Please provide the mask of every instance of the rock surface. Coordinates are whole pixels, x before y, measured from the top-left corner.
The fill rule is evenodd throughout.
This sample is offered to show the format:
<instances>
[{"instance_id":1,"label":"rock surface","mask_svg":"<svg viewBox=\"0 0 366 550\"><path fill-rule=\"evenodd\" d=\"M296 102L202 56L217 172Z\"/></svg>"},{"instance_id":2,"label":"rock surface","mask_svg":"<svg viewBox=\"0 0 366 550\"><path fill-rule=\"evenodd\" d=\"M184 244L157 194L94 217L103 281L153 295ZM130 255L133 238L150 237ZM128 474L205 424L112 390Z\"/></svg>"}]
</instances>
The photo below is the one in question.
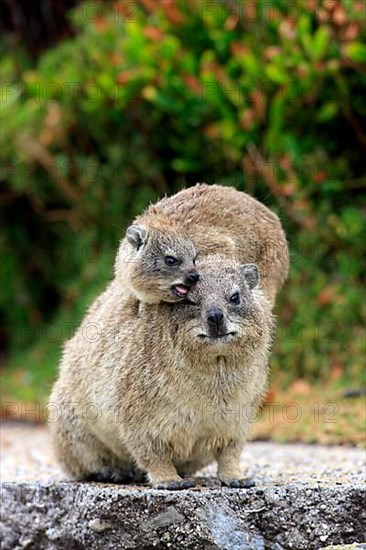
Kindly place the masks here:
<instances>
[{"instance_id":1,"label":"rock surface","mask_svg":"<svg viewBox=\"0 0 366 550\"><path fill-rule=\"evenodd\" d=\"M67 482L50 455L46 430L42 427L18 426L6 424L1 426L1 508L1 546L3 550L18 548L37 549L125 549L180 548L214 550L307 549L330 548L334 545L352 545L351 548L362 548L366 539L365 528L365 452L359 449L298 445L281 445L264 442L249 443L243 454L242 461L244 474L255 478L256 486L251 489L231 489L219 487L214 475L214 468L210 467L200 473L199 484L196 488L177 492L169 492L141 486L121 486L104 484Z\"/></svg>"}]
</instances>

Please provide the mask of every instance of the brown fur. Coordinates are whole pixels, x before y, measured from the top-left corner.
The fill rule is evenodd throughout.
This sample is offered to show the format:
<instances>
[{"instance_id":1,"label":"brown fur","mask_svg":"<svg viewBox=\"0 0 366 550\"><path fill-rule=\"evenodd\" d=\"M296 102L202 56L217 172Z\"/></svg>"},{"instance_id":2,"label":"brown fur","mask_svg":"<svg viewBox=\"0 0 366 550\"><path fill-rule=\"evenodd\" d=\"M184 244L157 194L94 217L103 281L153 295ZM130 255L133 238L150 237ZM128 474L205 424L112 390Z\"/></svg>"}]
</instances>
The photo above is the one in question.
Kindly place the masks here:
<instances>
[{"instance_id":1,"label":"brown fur","mask_svg":"<svg viewBox=\"0 0 366 550\"><path fill-rule=\"evenodd\" d=\"M189 294L189 302L152 304L140 304L115 279L93 305L75 335L65 346L58 379L49 401L58 407L50 420L51 437L56 455L68 473L78 479L98 478L105 471L112 472L112 479L124 479L132 469L147 473L151 483L157 487L176 488L183 482L179 474L190 475L213 460L217 459L219 479L225 484L240 486L243 476L239 469L239 458L249 427L266 387L268 358L272 323L270 304L255 284L253 268L248 269L225 257L205 258L200 267L201 279ZM220 335L208 337L213 329L208 324L208 318L214 307L225 315ZM241 297L240 304L234 305L228 301L239 290Z\"/></svg>"},{"instance_id":2,"label":"brown fur","mask_svg":"<svg viewBox=\"0 0 366 550\"><path fill-rule=\"evenodd\" d=\"M163 199L152 205L140 216L135 219L134 224L145 226L164 232L176 228L178 234L192 240L199 255L222 253L242 263L257 263L261 274L261 288L273 306L275 299L287 276L289 267L289 256L287 242L278 217L265 206L252 197L231 187L227 187L216 185L198 184L174 195ZM146 300L140 295L140 300L153 302L166 301L167 292L163 290L167 283L163 274L150 273L146 264L145 275L142 286L149 288L150 298ZM125 273L125 284L135 286L139 276L137 268L129 266L127 271L125 266L121 266L120 273ZM168 279L168 287L170 292L171 281Z\"/></svg>"}]
</instances>

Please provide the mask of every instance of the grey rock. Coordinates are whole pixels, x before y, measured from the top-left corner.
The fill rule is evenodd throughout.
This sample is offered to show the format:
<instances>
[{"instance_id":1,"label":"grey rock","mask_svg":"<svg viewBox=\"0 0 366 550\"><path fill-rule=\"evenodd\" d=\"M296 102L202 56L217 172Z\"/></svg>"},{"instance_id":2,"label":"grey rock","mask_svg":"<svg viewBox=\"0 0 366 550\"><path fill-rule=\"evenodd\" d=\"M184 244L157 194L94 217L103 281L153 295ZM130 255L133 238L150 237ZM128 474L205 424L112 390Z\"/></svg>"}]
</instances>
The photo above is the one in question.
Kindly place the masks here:
<instances>
[{"instance_id":1,"label":"grey rock","mask_svg":"<svg viewBox=\"0 0 366 550\"><path fill-rule=\"evenodd\" d=\"M89 521L88 525L90 529L97 533L102 533L111 527L111 524L98 518L97 518L90 521Z\"/></svg>"},{"instance_id":2,"label":"grey rock","mask_svg":"<svg viewBox=\"0 0 366 550\"><path fill-rule=\"evenodd\" d=\"M361 485L355 486L304 486L293 484L278 489L268 484L262 484L263 495L259 495L253 490L202 487L200 491L187 490L175 493L143 488L126 488L93 484L57 482L43 482L36 487L31 483L24 483L20 492L18 483L8 482L2 484L1 549L8 550L21 546L27 541L26 549L89 548L103 549L128 548L210 548L230 550L294 549L299 550L317 549L332 544L347 544L365 540L365 487ZM102 526L108 524L108 528L102 530L90 528L100 525L95 523L96 517ZM279 492L277 500L268 498L275 489ZM346 529L351 524L354 532L348 534ZM327 509L320 509L320 504L327 504ZM40 502L47 506L38 507ZM326 543L322 540L326 534Z\"/></svg>"},{"instance_id":3,"label":"grey rock","mask_svg":"<svg viewBox=\"0 0 366 550\"><path fill-rule=\"evenodd\" d=\"M165 512L160 513L154 517L151 518L141 524L141 529L145 530L162 528L163 527L167 527L177 523L180 523L184 521L184 516L177 511L173 506L169 506Z\"/></svg>"}]
</instances>

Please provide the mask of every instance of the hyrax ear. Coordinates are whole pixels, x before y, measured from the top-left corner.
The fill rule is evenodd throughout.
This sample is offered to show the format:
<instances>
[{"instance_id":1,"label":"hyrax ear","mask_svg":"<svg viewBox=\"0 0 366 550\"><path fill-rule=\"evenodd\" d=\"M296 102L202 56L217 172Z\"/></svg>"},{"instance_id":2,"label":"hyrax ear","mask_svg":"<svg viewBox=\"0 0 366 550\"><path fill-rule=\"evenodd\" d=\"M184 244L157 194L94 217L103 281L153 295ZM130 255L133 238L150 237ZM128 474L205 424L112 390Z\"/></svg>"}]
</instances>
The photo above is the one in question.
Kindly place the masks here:
<instances>
[{"instance_id":1,"label":"hyrax ear","mask_svg":"<svg viewBox=\"0 0 366 550\"><path fill-rule=\"evenodd\" d=\"M138 250L147 240L148 234L148 230L146 227L139 225L132 225L127 228L126 235L127 241Z\"/></svg>"},{"instance_id":2,"label":"hyrax ear","mask_svg":"<svg viewBox=\"0 0 366 550\"><path fill-rule=\"evenodd\" d=\"M259 274L258 269L256 264L246 264L242 265L242 271L244 275L246 281L250 289L252 289L256 287L259 281Z\"/></svg>"}]
</instances>

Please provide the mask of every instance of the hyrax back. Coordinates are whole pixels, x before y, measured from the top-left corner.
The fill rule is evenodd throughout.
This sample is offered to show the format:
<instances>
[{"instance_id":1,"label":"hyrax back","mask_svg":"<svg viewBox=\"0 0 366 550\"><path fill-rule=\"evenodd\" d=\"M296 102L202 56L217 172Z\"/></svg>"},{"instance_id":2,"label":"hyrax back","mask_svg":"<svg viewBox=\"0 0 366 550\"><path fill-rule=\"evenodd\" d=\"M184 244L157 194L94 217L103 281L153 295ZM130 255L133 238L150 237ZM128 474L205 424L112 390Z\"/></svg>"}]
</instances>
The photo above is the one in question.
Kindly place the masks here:
<instances>
[{"instance_id":1,"label":"hyrax back","mask_svg":"<svg viewBox=\"0 0 366 550\"><path fill-rule=\"evenodd\" d=\"M211 254L219 252L224 253L230 257L235 257L240 263L257 263L261 276L261 287L273 306L276 295L282 286L287 276L289 268L289 258L288 247L285 235L278 217L265 206L249 195L234 188L217 185L198 184L169 197L165 198L150 206L142 217L146 219L159 215L165 215L185 229L195 245L198 254Z\"/></svg>"},{"instance_id":2,"label":"hyrax back","mask_svg":"<svg viewBox=\"0 0 366 550\"><path fill-rule=\"evenodd\" d=\"M268 358L272 323L269 303L257 288L258 276L256 266L241 265L227 258L205 258L199 268L202 276L185 301L174 304L138 304L134 298L128 297L115 280L93 306L75 335L65 346L59 377L54 387L50 402L57 404L59 413L50 426L55 453L68 473L79 479L126 479L131 471L147 472L151 483L158 487L177 488L193 485L193 481L183 482L180 474L190 475L213 460L217 460L219 477L223 483L239 487L245 483L239 468L239 458L250 424L266 387Z\"/></svg>"}]
</instances>

